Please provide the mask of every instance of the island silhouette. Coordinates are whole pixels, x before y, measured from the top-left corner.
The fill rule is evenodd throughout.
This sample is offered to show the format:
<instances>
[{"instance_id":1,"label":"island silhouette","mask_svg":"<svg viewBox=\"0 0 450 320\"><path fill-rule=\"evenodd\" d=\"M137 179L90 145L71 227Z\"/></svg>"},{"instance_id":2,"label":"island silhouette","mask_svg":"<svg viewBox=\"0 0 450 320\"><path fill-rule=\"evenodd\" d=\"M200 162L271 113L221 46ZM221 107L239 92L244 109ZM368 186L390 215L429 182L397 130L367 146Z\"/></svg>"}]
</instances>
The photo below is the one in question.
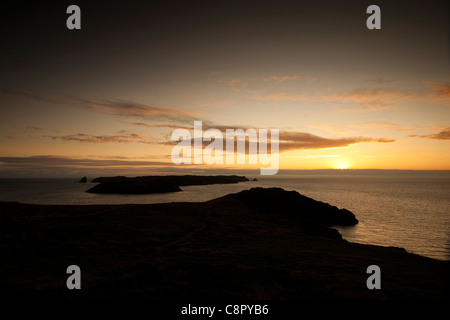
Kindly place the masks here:
<instances>
[{"instance_id":1,"label":"island silhouette","mask_svg":"<svg viewBox=\"0 0 450 320\"><path fill-rule=\"evenodd\" d=\"M110 177L103 177L95 178L90 182L99 183L99 184L87 190L88 193L102 193L125 194L139 194L160 193L175 192L182 191L180 186L197 185L222 184L236 183L250 180L246 177L233 175L229 176L220 175L216 176L206 176L186 175L180 176L170 175L168 176L151 176L129 177L122 176Z\"/></svg>"}]
</instances>

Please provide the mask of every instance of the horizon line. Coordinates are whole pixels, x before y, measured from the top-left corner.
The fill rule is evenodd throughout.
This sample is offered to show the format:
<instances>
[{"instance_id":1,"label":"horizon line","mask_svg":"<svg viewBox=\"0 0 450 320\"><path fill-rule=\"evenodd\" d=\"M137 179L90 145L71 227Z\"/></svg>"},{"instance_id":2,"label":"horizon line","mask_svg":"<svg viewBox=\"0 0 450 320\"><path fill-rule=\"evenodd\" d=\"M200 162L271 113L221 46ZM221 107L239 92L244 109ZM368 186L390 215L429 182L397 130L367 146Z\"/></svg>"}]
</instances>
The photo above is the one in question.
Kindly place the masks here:
<instances>
[{"instance_id":1,"label":"horizon line","mask_svg":"<svg viewBox=\"0 0 450 320\"><path fill-rule=\"evenodd\" d=\"M245 174L253 176L268 177L275 177L279 175L284 175L293 174L297 172L307 172L328 171L345 173L346 172L380 171L417 172L450 172L450 169L389 169L373 168L369 169L365 168L364 169L350 168L343 169L333 168L321 168L319 169L280 169L277 174L269 176L262 176L257 169L197 169L196 172L165 172L159 173L151 172L144 174L128 174L114 173L106 174L102 173L84 174L37 175L28 174L28 176L22 175L0 176L0 179L42 179L49 178L47 179L64 178L78 178L86 176L97 177L104 177L121 176L132 177L177 175L181 176L186 175L226 175Z\"/></svg>"}]
</instances>

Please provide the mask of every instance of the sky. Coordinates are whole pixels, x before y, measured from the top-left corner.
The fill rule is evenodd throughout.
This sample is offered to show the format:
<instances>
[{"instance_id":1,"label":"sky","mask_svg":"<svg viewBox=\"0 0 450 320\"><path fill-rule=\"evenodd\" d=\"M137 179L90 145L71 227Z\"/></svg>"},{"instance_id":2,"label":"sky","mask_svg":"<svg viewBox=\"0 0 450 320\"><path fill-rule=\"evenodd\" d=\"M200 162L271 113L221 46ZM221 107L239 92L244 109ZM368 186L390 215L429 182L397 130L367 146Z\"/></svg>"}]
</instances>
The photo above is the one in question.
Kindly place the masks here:
<instances>
[{"instance_id":1,"label":"sky","mask_svg":"<svg viewBox=\"0 0 450 320\"><path fill-rule=\"evenodd\" d=\"M279 170L310 169L375 169L450 170L450 102L449 1L321 1L124 1L77 1L81 11L81 30L69 30L66 26L68 1L55 3L40 1L2 4L0 68L0 177L39 177L119 174L132 175L209 171L215 169L253 169L253 164L173 164L170 155L176 143L170 139L175 129L193 130L195 121L201 121L206 129L279 129ZM381 9L381 29L368 30L366 8L374 3Z\"/></svg>"}]
</instances>

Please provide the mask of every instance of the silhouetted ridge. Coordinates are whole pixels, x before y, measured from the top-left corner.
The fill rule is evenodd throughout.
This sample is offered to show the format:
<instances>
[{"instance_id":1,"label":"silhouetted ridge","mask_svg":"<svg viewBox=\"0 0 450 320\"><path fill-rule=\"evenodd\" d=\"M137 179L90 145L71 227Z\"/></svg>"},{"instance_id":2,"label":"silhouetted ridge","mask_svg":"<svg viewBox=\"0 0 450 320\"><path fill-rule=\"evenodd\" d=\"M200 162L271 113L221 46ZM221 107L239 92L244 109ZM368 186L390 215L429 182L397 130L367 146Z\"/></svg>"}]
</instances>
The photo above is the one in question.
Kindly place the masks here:
<instances>
[{"instance_id":1,"label":"silhouetted ridge","mask_svg":"<svg viewBox=\"0 0 450 320\"><path fill-rule=\"evenodd\" d=\"M280 213L290 215L294 215L303 219L326 226L337 225L356 225L358 221L353 213L346 209L341 209L323 202L317 201L302 195L295 191L289 191L279 188L265 188L257 187L249 190L245 190L235 194L228 195L219 199L225 199L228 201L235 199L249 207L262 212Z\"/></svg>"}]
</instances>

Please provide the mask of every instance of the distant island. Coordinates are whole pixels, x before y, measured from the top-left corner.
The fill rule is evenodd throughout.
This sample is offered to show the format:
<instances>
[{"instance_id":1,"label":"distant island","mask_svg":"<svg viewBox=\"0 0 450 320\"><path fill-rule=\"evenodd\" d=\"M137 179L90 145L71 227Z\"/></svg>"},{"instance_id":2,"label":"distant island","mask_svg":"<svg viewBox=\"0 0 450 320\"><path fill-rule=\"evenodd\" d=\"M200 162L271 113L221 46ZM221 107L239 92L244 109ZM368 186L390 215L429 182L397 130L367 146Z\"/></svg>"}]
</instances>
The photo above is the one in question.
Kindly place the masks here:
<instances>
[{"instance_id":1,"label":"distant island","mask_svg":"<svg viewBox=\"0 0 450 320\"><path fill-rule=\"evenodd\" d=\"M244 176L231 175L227 176L222 175L214 176L186 175L181 176L169 175L167 176L152 176L130 177L121 176L111 177L103 177L95 178L90 182L99 183L99 184L87 190L88 193L101 193L124 194L141 194L158 193L177 192L182 191L180 186L197 185L222 184L238 183L240 182L249 181L249 179Z\"/></svg>"},{"instance_id":2,"label":"distant island","mask_svg":"<svg viewBox=\"0 0 450 320\"><path fill-rule=\"evenodd\" d=\"M19 301L60 300L163 300L172 301L183 298L187 301L218 299L229 301L248 300L383 300L445 301L448 297L447 277L449 261L441 261L409 253L402 248L348 243L332 225L356 225L358 221L352 212L304 196L295 191L288 191L278 188L254 188L205 202L114 205L34 205L0 201L0 246L4 263L0 264L0 273L3 279L0 289L4 297ZM81 290L68 290L66 269L71 263L81 268ZM369 290L365 284L369 276L366 271L371 264L381 268L381 290Z\"/></svg>"},{"instance_id":3,"label":"distant island","mask_svg":"<svg viewBox=\"0 0 450 320\"><path fill-rule=\"evenodd\" d=\"M77 182L80 183L87 183L87 177L85 177L87 176L83 177Z\"/></svg>"}]
</instances>

